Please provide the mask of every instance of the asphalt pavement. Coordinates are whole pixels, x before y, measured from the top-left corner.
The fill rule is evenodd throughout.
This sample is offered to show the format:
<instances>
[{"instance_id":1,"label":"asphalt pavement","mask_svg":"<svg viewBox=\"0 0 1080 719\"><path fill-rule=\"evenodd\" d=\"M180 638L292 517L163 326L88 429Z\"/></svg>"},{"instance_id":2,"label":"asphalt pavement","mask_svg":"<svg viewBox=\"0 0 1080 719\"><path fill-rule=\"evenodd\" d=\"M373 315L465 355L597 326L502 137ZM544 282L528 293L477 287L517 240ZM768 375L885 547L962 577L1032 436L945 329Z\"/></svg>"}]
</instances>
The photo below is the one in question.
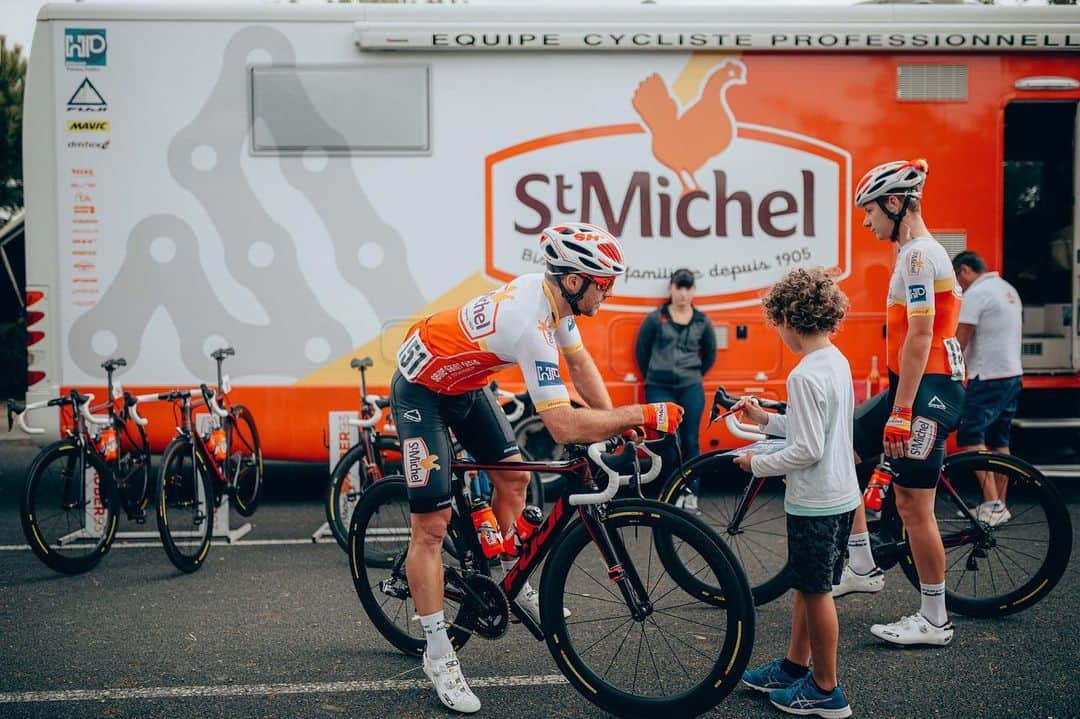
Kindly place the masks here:
<instances>
[{"instance_id":1,"label":"asphalt pavement","mask_svg":"<svg viewBox=\"0 0 1080 719\"><path fill-rule=\"evenodd\" d=\"M318 492L326 473L322 467L269 463L266 499L250 522L252 530L232 546L216 541L203 568L193 576L176 572L155 540L120 540L96 569L77 577L61 576L42 565L25 547L18 519L18 500L25 470L37 449L27 441L0 441L0 717L381 717L447 717L414 659L397 653L368 623L356 599L344 553L334 543L312 544L309 537L323 521ZM918 608L918 595L897 568L889 573L884 591L874 596L847 596L838 602L841 623L840 676L857 717L1080 718L1080 693L1076 670L1080 656L1080 576L1075 556L1062 582L1044 601L1022 614L990 621L954 616L957 636L949 647L905 650L884 646L869 634L870 623L893 620ZM462 664L484 706L478 717L606 717L564 682L545 646L516 626L505 638L492 642L474 639L460 653ZM791 595L758 609L753 664L781 655L786 648ZM759 695L739 687L709 717L782 717ZM1066 487L1075 540L1080 527L1080 484Z\"/></svg>"}]
</instances>

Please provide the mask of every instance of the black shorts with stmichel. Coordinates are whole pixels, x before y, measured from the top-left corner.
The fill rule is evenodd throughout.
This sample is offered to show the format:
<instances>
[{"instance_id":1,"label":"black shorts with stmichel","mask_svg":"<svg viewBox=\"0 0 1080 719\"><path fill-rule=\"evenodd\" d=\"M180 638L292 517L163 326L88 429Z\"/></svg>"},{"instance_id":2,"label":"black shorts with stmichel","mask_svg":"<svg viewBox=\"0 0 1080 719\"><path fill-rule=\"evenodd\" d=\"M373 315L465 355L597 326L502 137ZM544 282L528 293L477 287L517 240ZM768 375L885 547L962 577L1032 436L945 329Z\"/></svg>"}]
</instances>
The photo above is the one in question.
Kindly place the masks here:
<instances>
[{"instance_id":1,"label":"black shorts with stmichel","mask_svg":"<svg viewBox=\"0 0 1080 719\"><path fill-rule=\"evenodd\" d=\"M788 571L792 579L792 586L798 591L809 594L818 594L831 592L834 585L840 583L843 568L848 558L847 544L854 515L854 510L838 514L814 516L787 515L788 559Z\"/></svg>"},{"instance_id":2,"label":"black shorts with stmichel","mask_svg":"<svg viewBox=\"0 0 1080 719\"><path fill-rule=\"evenodd\" d=\"M900 459L891 459L890 463L897 474L895 483L906 488L929 489L936 487L944 461L946 437L957 427L964 401L964 388L962 383L942 374L925 374L919 385L912 409L912 435L908 445L908 455ZM853 444L860 461L873 461L883 453L883 432L894 403L898 376L890 372L890 387L859 405L855 411L853 421Z\"/></svg>"},{"instance_id":3,"label":"black shorts with stmichel","mask_svg":"<svg viewBox=\"0 0 1080 719\"><path fill-rule=\"evenodd\" d=\"M478 461L486 464L495 463L519 453L510 423L491 390L487 387L455 395L440 394L421 385L410 382L396 371L391 381L391 407L401 446L402 461L411 512L420 514L442 510L452 505L451 464L453 453L450 435L452 429L460 445Z\"/></svg>"}]
</instances>

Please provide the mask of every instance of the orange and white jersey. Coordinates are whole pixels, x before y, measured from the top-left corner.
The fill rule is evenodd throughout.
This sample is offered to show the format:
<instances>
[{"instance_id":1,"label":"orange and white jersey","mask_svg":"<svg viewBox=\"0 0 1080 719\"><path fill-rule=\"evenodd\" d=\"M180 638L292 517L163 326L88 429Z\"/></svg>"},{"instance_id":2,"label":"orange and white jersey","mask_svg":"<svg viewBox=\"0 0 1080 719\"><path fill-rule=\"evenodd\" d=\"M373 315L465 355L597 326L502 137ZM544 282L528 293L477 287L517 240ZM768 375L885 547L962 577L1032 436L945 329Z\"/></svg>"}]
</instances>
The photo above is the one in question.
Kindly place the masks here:
<instances>
[{"instance_id":1,"label":"orange and white jersey","mask_svg":"<svg viewBox=\"0 0 1080 719\"><path fill-rule=\"evenodd\" d=\"M484 387L494 372L516 364L520 367L537 412L569 402L569 394L560 374L559 351L569 354L581 350L583 346L573 315L559 319L555 300L542 274L526 274L497 289L474 298L458 308L441 311L418 321L409 329L397 355L398 369L406 379L442 394L461 394Z\"/></svg>"},{"instance_id":2,"label":"orange and white jersey","mask_svg":"<svg viewBox=\"0 0 1080 719\"><path fill-rule=\"evenodd\" d=\"M942 245L929 236L912 239L899 250L890 283L887 305L887 366L890 371L899 375L901 351L908 331L910 317L933 315L933 334L930 351L924 374L945 374L956 380L963 380L965 371L962 351L955 337L961 303L961 291L948 253Z\"/></svg>"}]
</instances>

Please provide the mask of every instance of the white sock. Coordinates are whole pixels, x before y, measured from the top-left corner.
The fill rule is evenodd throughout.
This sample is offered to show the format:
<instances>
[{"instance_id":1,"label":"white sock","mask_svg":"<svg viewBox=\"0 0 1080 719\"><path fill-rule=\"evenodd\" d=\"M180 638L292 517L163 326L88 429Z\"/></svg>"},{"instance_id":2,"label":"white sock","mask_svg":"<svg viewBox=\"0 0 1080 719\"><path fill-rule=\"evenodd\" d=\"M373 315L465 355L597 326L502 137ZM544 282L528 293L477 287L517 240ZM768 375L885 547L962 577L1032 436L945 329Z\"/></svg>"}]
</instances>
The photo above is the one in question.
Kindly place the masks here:
<instances>
[{"instance_id":1,"label":"white sock","mask_svg":"<svg viewBox=\"0 0 1080 719\"><path fill-rule=\"evenodd\" d=\"M517 562L517 558L506 560L508 559L500 559L500 566L502 570L502 577L500 577L500 580L506 576L509 572L512 567L516 565Z\"/></svg>"},{"instance_id":2,"label":"white sock","mask_svg":"<svg viewBox=\"0 0 1080 719\"><path fill-rule=\"evenodd\" d=\"M867 574L873 570L876 565L871 551L868 531L857 534L853 533L849 535L847 546L849 555L849 565L854 572L861 575Z\"/></svg>"},{"instance_id":3,"label":"white sock","mask_svg":"<svg viewBox=\"0 0 1080 719\"><path fill-rule=\"evenodd\" d=\"M443 657L451 653L453 648L447 635L444 610L428 615L420 616L421 624L426 636L427 647L426 652L429 659L435 659Z\"/></svg>"},{"instance_id":4,"label":"white sock","mask_svg":"<svg viewBox=\"0 0 1080 719\"><path fill-rule=\"evenodd\" d=\"M945 604L945 583L931 585L920 583L921 603L920 614L933 624L940 627L947 623L947 614Z\"/></svg>"}]
</instances>

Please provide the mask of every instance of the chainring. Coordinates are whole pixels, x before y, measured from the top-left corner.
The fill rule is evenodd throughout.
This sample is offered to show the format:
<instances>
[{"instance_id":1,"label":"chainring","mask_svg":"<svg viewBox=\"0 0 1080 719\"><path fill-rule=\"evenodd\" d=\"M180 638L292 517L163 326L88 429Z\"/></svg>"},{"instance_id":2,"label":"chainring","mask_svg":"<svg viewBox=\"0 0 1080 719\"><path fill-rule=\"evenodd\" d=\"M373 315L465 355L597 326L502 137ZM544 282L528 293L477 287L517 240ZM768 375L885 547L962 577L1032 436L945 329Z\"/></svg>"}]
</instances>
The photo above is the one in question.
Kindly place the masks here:
<instances>
[{"instance_id":1,"label":"chainring","mask_svg":"<svg viewBox=\"0 0 1080 719\"><path fill-rule=\"evenodd\" d=\"M471 574L465 580L469 590L463 602L462 609L476 618L474 631L480 637L491 640L500 638L508 631L510 611L508 600L500 585L489 577L481 574Z\"/></svg>"}]
</instances>

